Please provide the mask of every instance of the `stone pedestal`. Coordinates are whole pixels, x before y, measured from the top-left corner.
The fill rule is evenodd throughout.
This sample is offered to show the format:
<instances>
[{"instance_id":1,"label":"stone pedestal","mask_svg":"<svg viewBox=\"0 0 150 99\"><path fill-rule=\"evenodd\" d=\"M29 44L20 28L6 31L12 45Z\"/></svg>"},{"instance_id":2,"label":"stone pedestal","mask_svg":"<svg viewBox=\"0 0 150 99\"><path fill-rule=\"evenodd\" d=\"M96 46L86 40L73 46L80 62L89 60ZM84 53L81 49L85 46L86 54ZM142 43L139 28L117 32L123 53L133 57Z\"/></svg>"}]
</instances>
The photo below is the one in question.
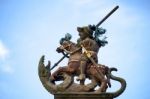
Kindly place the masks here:
<instances>
[{"instance_id":1,"label":"stone pedestal","mask_svg":"<svg viewBox=\"0 0 150 99\"><path fill-rule=\"evenodd\" d=\"M54 99L113 99L113 95L110 93L100 93L102 94L96 93L85 93L81 92L83 93L78 92L76 93L60 93L54 94Z\"/></svg>"}]
</instances>

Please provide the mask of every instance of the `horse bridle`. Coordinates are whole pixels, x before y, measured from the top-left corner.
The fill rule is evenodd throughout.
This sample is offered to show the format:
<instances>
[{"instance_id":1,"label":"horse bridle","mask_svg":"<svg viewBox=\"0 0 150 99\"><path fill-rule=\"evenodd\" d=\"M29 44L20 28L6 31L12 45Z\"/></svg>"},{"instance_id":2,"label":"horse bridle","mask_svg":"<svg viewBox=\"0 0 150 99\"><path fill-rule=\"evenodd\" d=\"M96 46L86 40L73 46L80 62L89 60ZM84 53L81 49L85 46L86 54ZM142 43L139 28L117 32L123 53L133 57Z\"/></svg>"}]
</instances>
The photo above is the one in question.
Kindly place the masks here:
<instances>
[{"instance_id":1,"label":"horse bridle","mask_svg":"<svg viewBox=\"0 0 150 99\"><path fill-rule=\"evenodd\" d=\"M71 45L74 43L71 43L66 46L64 47L62 44L63 49L66 53L70 54L72 52L68 51L69 49L70 51ZM66 50L66 49L68 46L68 50Z\"/></svg>"}]
</instances>

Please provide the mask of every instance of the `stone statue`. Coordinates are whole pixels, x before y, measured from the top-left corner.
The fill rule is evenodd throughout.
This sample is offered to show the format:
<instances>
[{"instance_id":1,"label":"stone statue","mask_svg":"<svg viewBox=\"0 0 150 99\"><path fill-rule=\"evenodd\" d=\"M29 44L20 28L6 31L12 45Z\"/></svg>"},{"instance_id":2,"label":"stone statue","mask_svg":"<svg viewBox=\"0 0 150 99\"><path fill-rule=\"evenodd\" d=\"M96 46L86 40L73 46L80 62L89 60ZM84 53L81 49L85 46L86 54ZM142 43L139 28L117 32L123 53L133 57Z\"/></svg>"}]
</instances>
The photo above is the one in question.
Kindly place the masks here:
<instances>
[{"instance_id":1,"label":"stone statue","mask_svg":"<svg viewBox=\"0 0 150 99\"><path fill-rule=\"evenodd\" d=\"M98 37L102 37L104 33L105 34L106 30L102 28L99 28L99 24L100 26L114 11L118 9L117 5L113 10L96 25L92 25L81 27L77 27L77 30L79 34L79 38L76 43L71 41L72 36L68 32L64 37L60 39L60 46L55 50L59 53L63 53L63 57L55 64L51 68L50 62L51 61L49 61L47 66L44 65L44 56L42 56L39 62L39 68L38 66L39 76L41 81L43 85L51 94L64 93L80 93L78 92L88 93L109 94L106 92L108 87L111 87L111 83L110 80L113 80L118 81L121 83L121 87L118 91L110 93L109 93L113 98L118 96L125 90L126 86L126 81L122 78L114 76L110 73L113 71L117 71L117 69L113 67L111 68L107 66L98 63L98 55L99 49L107 44L106 37L104 37L101 39ZM55 68L64 58L68 58L68 63L64 66L60 66L57 70L52 72L53 68ZM92 82L85 84L85 79L88 79ZM58 81L63 81L59 84L55 83ZM76 83L75 80L79 81L79 83ZM77 77L77 79L74 78ZM98 87L97 89L95 88Z\"/></svg>"}]
</instances>

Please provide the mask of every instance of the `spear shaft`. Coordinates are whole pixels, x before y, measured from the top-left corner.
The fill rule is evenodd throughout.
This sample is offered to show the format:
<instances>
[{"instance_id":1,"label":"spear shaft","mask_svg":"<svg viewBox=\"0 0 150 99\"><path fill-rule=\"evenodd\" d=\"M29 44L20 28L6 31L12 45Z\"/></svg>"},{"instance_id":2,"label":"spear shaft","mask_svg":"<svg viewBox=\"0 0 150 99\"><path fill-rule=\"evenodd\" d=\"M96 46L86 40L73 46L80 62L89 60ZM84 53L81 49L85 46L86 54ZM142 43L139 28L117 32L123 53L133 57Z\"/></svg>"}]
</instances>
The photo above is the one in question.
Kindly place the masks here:
<instances>
[{"instance_id":1,"label":"spear shaft","mask_svg":"<svg viewBox=\"0 0 150 99\"><path fill-rule=\"evenodd\" d=\"M63 57L50 68L50 71L54 68L66 57L68 58L68 54L63 53Z\"/></svg>"},{"instance_id":2,"label":"spear shaft","mask_svg":"<svg viewBox=\"0 0 150 99\"><path fill-rule=\"evenodd\" d=\"M119 7L120 6L115 6L103 19L95 26L98 27L108 18L108 17L116 11Z\"/></svg>"}]
</instances>

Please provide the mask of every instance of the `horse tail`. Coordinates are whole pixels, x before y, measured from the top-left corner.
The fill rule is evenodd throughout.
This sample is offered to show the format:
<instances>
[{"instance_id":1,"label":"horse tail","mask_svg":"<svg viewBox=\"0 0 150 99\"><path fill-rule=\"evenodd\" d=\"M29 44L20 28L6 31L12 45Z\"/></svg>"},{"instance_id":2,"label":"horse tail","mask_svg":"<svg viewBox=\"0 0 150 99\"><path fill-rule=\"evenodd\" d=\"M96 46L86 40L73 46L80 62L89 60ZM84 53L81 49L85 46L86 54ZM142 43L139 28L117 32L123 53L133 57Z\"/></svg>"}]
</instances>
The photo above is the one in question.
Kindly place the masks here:
<instances>
[{"instance_id":1,"label":"horse tail","mask_svg":"<svg viewBox=\"0 0 150 99\"><path fill-rule=\"evenodd\" d=\"M117 68L109 68L108 75L109 73L110 79L120 82L121 85L120 90L119 88L116 92L112 92L114 98L118 96L123 93L126 88L126 82L123 78L117 77L111 74L112 71L117 71Z\"/></svg>"}]
</instances>

